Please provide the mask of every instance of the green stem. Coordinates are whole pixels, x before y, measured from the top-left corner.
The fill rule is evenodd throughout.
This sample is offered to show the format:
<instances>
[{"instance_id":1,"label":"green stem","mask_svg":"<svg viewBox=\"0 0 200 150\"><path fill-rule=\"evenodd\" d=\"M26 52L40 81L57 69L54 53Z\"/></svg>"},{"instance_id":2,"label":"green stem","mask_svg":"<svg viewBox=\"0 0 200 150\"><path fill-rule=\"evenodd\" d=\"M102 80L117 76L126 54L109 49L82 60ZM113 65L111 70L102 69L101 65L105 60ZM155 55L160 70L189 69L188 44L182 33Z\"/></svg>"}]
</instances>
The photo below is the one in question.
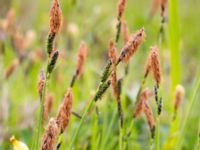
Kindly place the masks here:
<instances>
[{"instance_id":1,"label":"green stem","mask_svg":"<svg viewBox=\"0 0 200 150\"><path fill-rule=\"evenodd\" d=\"M110 136L111 132L112 130L113 132L113 128L112 128L115 121L116 112L114 112L112 117L111 122L108 128L108 131L105 135L103 139L102 146L101 145L100 150L104 150L105 148L106 143L108 140Z\"/></svg>"},{"instance_id":2,"label":"green stem","mask_svg":"<svg viewBox=\"0 0 200 150\"><path fill-rule=\"evenodd\" d=\"M35 149L37 150L39 146L40 137L42 129L43 124L43 120L44 104L45 99L47 84L50 77L48 71L48 66L47 64L45 76L44 86L42 92L42 97L40 97L40 110L38 118L38 129L36 137L36 143L34 147L34 149ZM49 59L48 62L49 64Z\"/></svg>"},{"instance_id":3,"label":"green stem","mask_svg":"<svg viewBox=\"0 0 200 150\"><path fill-rule=\"evenodd\" d=\"M159 115L157 115L156 120L156 129L155 142L155 150L159 150L160 148L160 139L159 126Z\"/></svg>"},{"instance_id":4,"label":"green stem","mask_svg":"<svg viewBox=\"0 0 200 150\"><path fill-rule=\"evenodd\" d=\"M92 99L88 105L88 106L85 110L83 114L78 127L75 132L75 133L72 138L72 142L70 143L69 150L72 150L73 146L75 142L79 132L82 126L82 125L84 122L88 113L91 109L95 102L93 99Z\"/></svg>"},{"instance_id":5,"label":"green stem","mask_svg":"<svg viewBox=\"0 0 200 150\"><path fill-rule=\"evenodd\" d=\"M170 55L171 71L170 75L171 77L171 95L172 97L175 88L178 83L179 85L180 79L180 60L179 43L179 26L178 9L178 0L169 0L169 39Z\"/></svg>"},{"instance_id":6,"label":"green stem","mask_svg":"<svg viewBox=\"0 0 200 150\"><path fill-rule=\"evenodd\" d=\"M120 130L119 137L119 150L123 150L123 127L121 126L121 122L119 118L119 132Z\"/></svg>"}]
</instances>

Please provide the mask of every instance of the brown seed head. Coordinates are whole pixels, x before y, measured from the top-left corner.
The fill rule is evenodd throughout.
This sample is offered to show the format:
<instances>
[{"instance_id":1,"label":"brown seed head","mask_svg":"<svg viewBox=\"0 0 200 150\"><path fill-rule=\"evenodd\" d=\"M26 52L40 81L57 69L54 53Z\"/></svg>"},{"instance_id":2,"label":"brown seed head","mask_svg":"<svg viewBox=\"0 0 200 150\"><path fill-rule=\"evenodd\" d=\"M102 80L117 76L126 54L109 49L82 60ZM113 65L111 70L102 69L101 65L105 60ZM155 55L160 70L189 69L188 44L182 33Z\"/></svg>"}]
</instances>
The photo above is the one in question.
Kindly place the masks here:
<instances>
[{"instance_id":1,"label":"brown seed head","mask_svg":"<svg viewBox=\"0 0 200 150\"><path fill-rule=\"evenodd\" d=\"M41 149L44 150L54 150L56 148L56 144L58 137L60 131L56 121L54 118L51 118L49 122L44 135L42 141Z\"/></svg>"},{"instance_id":2,"label":"brown seed head","mask_svg":"<svg viewBox=\"0 0 200 150\"><path fill-rule=\"evenodd\" d=\"M175 102L174 107L175 111L177 111L181 104L181 103L183 100L185 92L184 87L181 85L177 85L175 95Z\"/></svg>"},{"instance_id":3,"label":"brown seed head","mask_svg":"<svg viewBox=\"0 0 200 150\"><path fill-rule=\"evenodd\" d=\"M38 92L40 96L41 97L42 97L42 93L44 85L45 79L44 71L42 69L40 72L38 84Z\"/></svg>"},{"instance_id":4,"label":"brown seed head","mask_svg":"<svg viewBox=\"0 0 200 150\"><path fill-rule=\"evenodd\" d=\"M151 64L152 74L157 85L157 87L159 87L161 79L161 75L160 62L159 58L158 49L155 45L154 47L151 47L151 52L150 57L151 55L151 61L150 59Z\"/></svg>"},{"instance_id":5,"label":"brown seed head","mask_svg":"<svg viewBox=\"0 0 200 150\"><path fill-rule=\"evenodd\" d=\"M48 94L47 95L45 99L44 105L44 109L43 118L45 120L47 120L50 112L51 112L54 98L53 96L54 95L50 93Z\"/></svg>"},{"instance_id":6,"label":"brown seed head","mask_svg":"<svg viewBox=\"0 0 200 150\"><path fill-rule=\"evenodd\" d=\"M86 45L85 42L82 42L80 45L78 54L77 65L77 75L80 76L82 75L84 69L84 65L86 61L88 50Z\"/></svg>"},{"instance_id":7,"label":"brown seed head","mask_svg":"<svg viewBox=\"0 0 200 150\"><path fill-rule=\"evenodd\" d=\"M50 12L50 33L54 34L58 33L59 30L61 25L61 21L62 15L59 3L59 0L53 0L53 4L51 9Z\"/></svg>"},{"instance_id":8,"label":"brown seed head","mask_svg":"<svg viewBox=\"0 0 200 150\"><path fill-rule=\"evenodd\" d=\"M117 101L119 98L119 92L117 84L117 75L116 70L117 69L113 70L110 77L111 78L110 81L111 79L111 84L113 96L116 98Z\"/></svg>"},{"instance_id":9,"label":"brown seed head","mask_svg":"<svg viewBox=\"0 0 200 150\"><path fill-rule=\"evenodd\" d=\"M109 53L108 51L109 59L111 60L113 68L113 70L110 77L111 82L112 92L115 98L118 99L119 96L119 92L117 84L117 78L116 65L115 67L117 60L117 53L116 48L113 41L111 40L109 44Z\"/></svg>"},{"instance_id":10,"label":"brown seed head","mask_svg":"<svg viewBox=\"0 0 200 150\"><path fill-rule=\"evenodd\" d=\"M58 125L61 130L61 132L62 134L67 126L68 126L71 114L72 105L72 101L73 97L72 94L72 90L70 89L68 89L67 93L65 95L63 102L60 107L59 110L56 120L58 121Z\"/></svg>"},{"instance_id":11,"label":"brown seed head","mask_svg":"<svg viewBox=\"0 0 200 150\"><path fill-rule=\"evenodd\" d=\"M16 68L19 64L19 60L18 59L14 59L13 61L8 67L5 74L5 78L8 79L12 74Z\"/></svg>"},{"instance_id":12,"label":"brown seed head","mask_svg":"<svg viewBox=\"0 0 200 150\"><path fill-rule=\"evenodd\" d=\"M111 61L114 66L115 66L115 65L117 61L117 51L113 41L111 39L109 45L109 50L108 54Z\"/></svg>"},{"instance_id":13,"label":"brown seed head","mask_svg":"<svg viewBox=\"0 0 200 150\"><path fill-rule=\"evenodd\" d=\"M152 110L151 109L151 108L147 102L145 102L144 105L144 113L148 122L148 124L151 130L152 138L154 135L155 125L155 121Z\"/></svg>"},{"instance_id":14,"label":"brown seed head","mask_svg":"<svg viewBox=\"0 0 200 150\"><path fill-rule=\"evenodd\" d=\"M154 94L148 89L144 89L141 94L140 98L136 105L135 111L133 117L136 118L138 118L141 114L143 110L144 112L144 106L146 101L147 103L147 100Z\"/></svg>"},{"instance_id":15,"label":"brown seed head","mask_svg":"<svg viewBox=\"0 0 200 150\"><path fill-rule=\"evenodd\" d=\"M118 20L120 20L124 13L125 8L127 1L128 0L119 0L118 3L118 17L117 15Z\"/></svg>"},{"instance_id":16,"label":"brown seed head","mask_svg":"<svg viewBox=\"0 0 200 150\"><path fill-rule=\"evenodd\" d=\"M129 38L129 30L126 22L124 20L122 23L122 32L124 43L125 44L128 42Z\"/></svg>"},{"instance_id":17,"label":"brown seed head","mask_svg":"<svg viewBox=\"0 0 200 150\"><path fill-rule=\"evenodd\" d=\"M139 30L134 34L130 37L128 41L122 49L120 55L118 59L117 64L123 60L126 63L128 63L130 59L135 53L140 45L144 42L146 36L144 30L144 28L143 28Z\"/></svg>"}]
</instances>

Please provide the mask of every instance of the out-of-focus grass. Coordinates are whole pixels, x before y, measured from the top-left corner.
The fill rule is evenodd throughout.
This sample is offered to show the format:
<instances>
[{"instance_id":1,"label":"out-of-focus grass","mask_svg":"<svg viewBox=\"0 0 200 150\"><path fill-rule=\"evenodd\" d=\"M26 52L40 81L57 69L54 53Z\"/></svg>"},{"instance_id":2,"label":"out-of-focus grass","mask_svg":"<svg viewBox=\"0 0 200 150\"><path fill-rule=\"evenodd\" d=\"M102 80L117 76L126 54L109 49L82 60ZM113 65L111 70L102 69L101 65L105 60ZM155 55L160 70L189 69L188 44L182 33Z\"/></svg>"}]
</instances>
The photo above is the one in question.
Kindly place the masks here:
<instances>
[{"instance_id":1,"label":"out-of-focus grass","mask_svg":"<svg viewBox=\"0 0 200 150\"><path fill-rule=\"evenodd\" d=\"M116 8L117 0L110 1L106 0L77 0L77 5L72 5L71 1L61 0L62 8L64 17L67 23L75 25L78 30L74 38L69 34L61 33L58 38L58 49L62 52L67 52L63 60L59 59L55 72L50 81L48 91L54 93L55 99L51 116L55 116L60 103L68 86L76 64L76 56L80 41L85 40L89 48L89 54L85 69L84 76L76 84L73 90L74 98L72 110L81 114L89 99L92 92L96 87L98 83L102 68L106 62L105 56L110 38L114 39L115 31L113 26L116 16ZM163 71L163 75L161 91L163 98L163 112L160 118L160 146L162 147L168 137L168 133L171 123L170 108L165 106L173 104L173 100L170 94L168 83L171 75L171 84L173 88L178 83L183 83L186 90L186 97L179 115L178 123L179 129L183 129L181 140L185 149L191 149L197 142L197 131L199 124L199 111L198 113L199 104L197 95L191 111L188 116L184 128L182 125L186 111L191 101L190 96L195 90L192 88L195 75L198 69L200 53L198 39L199 37L198 32L200 23L198 22L200 7L200 2L197 0L186 1L182 0L177 7L177 1L172 0L169 7L169 45L171 46L160 50ZM46 61L42 61L35 63L29 73L25 75L25 68L29 66L28 62L23 63L15 72L8 81L4 81L1 77L0 94L0 100L6 95L5 91L8 91L9 113L8 117L4 122L0 122L0 136L5 135L2 143L0 143L0 149L10 149L11 145L8 138L13 134L28 145L30 147L32 141L33 133L36 123L25 128L19 126L23 121L23 116L27 112L26 107L30 108L39 103L39 99L37 93L37 83L39 71L44 67ZM143 76L143 66L150 46L157 44L157 40L159 32L160 22L159 11L149 22L148 15L151 1L147 0L129 0L124 18L126 19L131 33L143 25L147 34L146 42L144 44L132 60L130 66L130 73L124 82L122 91L123 109L125 113L125 127L129 127L133 112L135 87L139 85ZM80 131L77 141L75 145L76 149L83 149L90 145L92 149L114 149L118 148L118 124L117 119L111 121L113 117L117 118L116 109L116 104L112 98L109 90L108 94L99 102L96 104L100 111L100 116L98 119L94 111L90 114ZM28 51L34 51L35 48L41 48L45 54L45 39L48 31L49 9L51 5L50 0L14 0L11 6L16 11L16 20L22 31L29 29L36 31L37 38L34 44ZM148 127L146 121L142 118L134 122L134 127L132 136L126 141L128 149L149 149L150 142L149 141L150 137ZM6 52L4 56L0 56L1 65L0 74L4 74L7 67L16 56L12 49L9 39L6 42ZM72 115L69 126L63 136L62 150L66 149L71 141L72 136L80 120ZM119 68L119 74L123 76L123 64ZM35 113L28 119L36 121L36 113ZM148 81L147 86L152 87L153 83ZM120 42L118 49L122 48L122 40ZM71 40L72 45L70 49L68 44ZM68 26L63 26L64 30ZM59 83L57 74L59 76ZM197 94L199 90L197 87ZM168 63L169 59L171 63Z\"/></svg>"},{"instance_id":2,"label":"out-of-focus grass","mask_svg":"<svg viewBox=\"0 0 200 150\"><path fill-rule=\"evenodd\" d=\"M170 57L170 66L171 70L170 74L171 78L171 93L172 95L174 91L177 84L179 84L181 80L180 79L180 73L181 75L180 66L180 50L179 33L179 16L178 12L179 6L178 0L169 0L169 39Z\"/></svg>"}]
</instances>

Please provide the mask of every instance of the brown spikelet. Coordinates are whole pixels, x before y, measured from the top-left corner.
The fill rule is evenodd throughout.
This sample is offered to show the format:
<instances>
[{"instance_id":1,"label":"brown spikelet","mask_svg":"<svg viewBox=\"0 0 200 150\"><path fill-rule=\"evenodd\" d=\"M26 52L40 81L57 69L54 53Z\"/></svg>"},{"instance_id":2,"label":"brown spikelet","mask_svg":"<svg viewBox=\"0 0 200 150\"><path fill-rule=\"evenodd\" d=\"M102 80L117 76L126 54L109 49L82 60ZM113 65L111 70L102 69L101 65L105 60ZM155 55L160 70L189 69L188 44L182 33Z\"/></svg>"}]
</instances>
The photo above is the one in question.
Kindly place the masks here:
<instances>
[{"instance_id":1,"label":"brown spikelet","mask_svg":"<svg viewBox=\"0 0 200 150\"><path fill-rule=\"evenodd\" d=\"M70 87L65 95L63 102L60 107L59 110L58 114L56 118L57 122L58 120L58 125L61 130L61 132L62 134L67 126L68 126L71 114L72 105L72 101L73 97L72 96L72 91Z\"/></svg>"},{"instance_id":2,"label":"brown spikelet","mask_svg":"<svg viewBox=\"0 0 200 150\"><path fill-rule=\"evenodd\" d=\"M150 57L151 55L151 62L150 60L151 64L152 74L156 83L157 87L159 87L161 79L161 75L160 62L159 58L158 49L155 45L154 47L151 47L151 52Z\"/></svg>"},{"instance_id":3,"label":"brown spikelet","mask_svg":"<svg viewBox=\"0 0 200 150\"><path fill-rule=\"evenodd\" d=\"M177 85L175 95L175 99L174 110L177 111L180 106L182 101L183 101L185 90L184 92L184 87L180 85Z\"/></svg>"},{"instance_id":4,"label":"brown spikelet","mask_svg":"<svg viewBox=\"0 0 200 150\"><path fill-rule=\"evenodd\" d=\"M128 0L119 0L118 3L118 15L117 16L118 20L120 20L124 13L125 8L127 1Z\"/></svg>"},{"instance_id":5,"label":"brown spikelet","mask_svg":"<svg viewBox=\"0 0 200 150\"><path fill-rule=\"evenodd\" d=\"M115 66L117 59L117 53L115 45L114 47L114 42L111 40L109 44L109 53L108 51L109 58L111 61L113 65L111 66L113 66L113 70L110 77L112 90L113 94L116 99L118 99L119 95L119 93L117 83L117 79L116 66Z\"/></svg>"},{"instance_id":6,"label":"brown spikelet","mask_svg":"<svg viewBox=\"0 0 200 150\"><path fill-rule=\"evenodd\" d=\"M109 50L108 54L111 61L114 66L115 66L117 59L117 53L116 48L113 41L111 40L109 44Z\"/></svg>"},{"instance_id":7,"label":"brown spikelet","mask_svg":"<svg viewBox=\"0 0 200 150\"><path fill-rule=\"evenodd\" d=\"M12 74L16 68L19 64L19 61L17 59L13 60L13 61L8 67L5 74L5 78L8 79Z\"/></svg>"},{"instance_id":8,"label":"brown spikelet","mask_svg":"<svg viewBox=\"0 0 200 150\"><path fill-rule=\"evenodd\" d=\"M38 92L40 96L40 99L42 97L43 87L44 87L45 77L44 72L42 69L40 72L38 84Z\"/></svg>"},{"instance_id":9,"label":"brown spikelet","mask_svg":"<svg viewBox=\"0 0 200 150\"><path fill-rule=\"evenodd\" d=\"M85 42L82 42L80 45L78 53L77 66L77 76L81 76L83 72L84 68L84 65L86 61L88 50L86 45Z\"/></svg>"},{"instance_id":10,"label":"brown spikelet","mask_svg":"<svg viewBox=\"0 0 200 150\"><path fill-rule=\"evenodd\" d=\"M62 16L60 7L59 2L59 0L53 0L53 4L51 9L50 12L50 32L51 34L55 34L58 33L59 30L61 25L61 20Z\"/></svg>"},{"instance_id":11,"label":"brown spikelet","mask_svg":"<svg viewBox=\"0 0 200 150\"><path fill-rule=\"evenodd\" d=\"M45 99L44 106L43 119L46 120L47 120L50 112L51 112L54 98L53 95L54 94L49 93L51 94L47 94Z\"/></svg>"},{"instance_id":12,"label":"brown spikelet","mask_svg":"<svg viewBox=\"0 0 200 150\"><path fill-rule=\"evenodd\" d=\"M144 78L147 78L148 75L151 70L151 55L150 53L146 61L146 63L144 69Z\"/></svg>"},{"instance_id":13,"label":"brown spikelet","mask_svg":"<svg viewBox=\"0 0 200 150\"><path fill-rule=\"evenodd\" d=\"M111 79L111 84L113 96L117 99L118 99L119 95L119 93L117 83L117 77L116 70L117 69L113 70L110 77Z\"/></svg>"},{"instance_id":14,"label":"brown spikelet","mask_svg":"<svg viewBox=\"0 0 200 150\"><path fill-rule=\"evenodd\" d=\"M166 12L168 0L160 0L161 12L162 22L165 22L166 13L168 12Z\"/></svg>"},{"instance_id":15,"label":"brown spikelet","mask_svg":"<svg viewBox=\"0 0 200 150\"><path fill-rule=\"evenodd\" d=\"M135 111L133 117L136 118L140 116L142 112L143 110L144 112L144 106L145 102L149 99L148 98L152 96L152 92L148 89L144 89L141 94L140 98L136 105Z\"/></svg>"},{"instance_id":16,"label":"brown spikelet","mask_svg":"<svg viewBox=\"0 0 200 150\"><path fill-rule=\"evenodd\" d=\"M126 22L124 20L122 23L122 32L124 44L126 44L128 42L129 38L129 30Z\"/></svg>"},{"instance_id":17,"label":"brown spikelet","mask_svg":"<svg viewBox=\"0 0 200 150\"><path fill-rule=\"evenodd\" d=\"M128 42L126 43L122 49L119 57L117 61L117 64L123 60L126 63L128 63L130 59L134 54L137 50L140 45L144 42L146 36L144 30L144 28L143 28L139 30L129 38Z\"/></svg>"},{"instance_id":18,"label":"brown spikelet","mask_svg":"<svg viewBox=\"0 0 200 150\"><path fill-rule=\"evenodd\" d=\"M154 137L155 127L155 121L152 110L151 109L151 108L147 102L145 102L144 105L144 113L148 122L149 128L150 126L152 138Z\"/></svg>"},{"instance_id":19,"label":"brown spikelet","mask_svg":"<svg viewBox=\"0 0 200 150\"><path fill-rule=\"evenodd\" d=\"M59 128L57 124L57 121L53 118L51 118L49 122L43 137L41 147L42 150L55 150L56 146L56 142L58 138L59 132L60 132Z\"/></svg>"}]
</instances>

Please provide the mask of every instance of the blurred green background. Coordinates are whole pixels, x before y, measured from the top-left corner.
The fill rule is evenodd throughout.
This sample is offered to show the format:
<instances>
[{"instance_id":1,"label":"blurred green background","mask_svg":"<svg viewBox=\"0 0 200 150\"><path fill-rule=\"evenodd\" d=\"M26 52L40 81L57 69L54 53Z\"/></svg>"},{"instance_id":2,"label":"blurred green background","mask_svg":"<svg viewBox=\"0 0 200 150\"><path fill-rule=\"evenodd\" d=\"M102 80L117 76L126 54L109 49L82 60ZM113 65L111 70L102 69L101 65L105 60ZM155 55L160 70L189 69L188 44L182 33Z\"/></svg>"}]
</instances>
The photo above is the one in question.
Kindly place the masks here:
<instances>
[{"instance_id":1,"label":"blurred green background","mask_svg":"<svg viewBox=\"0 0 200 150\"><path fill-rule=\"evenodd\" d=\"M183 149L191 150L196 149L198 144L199 112L199 90L197 83L199 68L200 52L199 48L200 6L200 0L179 0L178 5L179 46L178 53L181 57L176 57L170 49L170 38L168 20L164 25L165 35L164 41L160 42L159 37L159 32L161 23L160 10L157 10L154 16L149 15L152 5L152 0L128 0L128 2L123 19L127 22L130 33L134 33L137 29L144 27L147 36L145 41L130 63L129 74L124 80L122 96L123 109L125 117L125 127L129 126L133 112L135 97L138 89L143 77L144 65L151 46L158 45L162 67L162 73L161 94L163 98L163 110L160 120L160 148L162 149L167 142L172 135L172 141L182 136L184 140L183 145ZM13 135L25 143L31 148L34 131L36 127L37 113L39 109L39 97L37 91L38 76L40 71L46 67L46 40L49 29L49 12L52 3L51 0L0 0L0 45L1 45L0 58L0 149L5 150L13 148L8 139ZM81 41L85 41L88 47L89 51L83 77L78 80L73 90L74 97L72 110L80 114L83 112L84 108L100 81L100 75L107 60L107 52L109 40L115 38L116 30L117 0L60 0L63 17L63 22L62 29L56 40L56 47L60 52L60 56L55 70L49 83L48 93L53 93L54 96L53 109L50 116L55 116L56 113L69 84L76 67L77 53ZM98 123L94 112L89 117L81 130L76 144L75 149L116 149L118 146L118 127L115 101L112 97L110 89L102 100L97 103L100 113L100 117ZM3 30L7 14L11 8L14 13L14 22L20 32L24 38L30 38L30 43L25 50L25 59L15 69L9 78L5 80L5 73L10 64L15 60L19 58L12 46L10 35ZM143 117L140 119L136 120L133 135L127 140L128 144L127 149L149 149L150 141L150 135L147 124ZM174 91L169 89L173 80L174 83L183 85L186 92L184 100L180 110L178 119L175 123L171 121L173 113L171 109L173 104L173 97ZM71 116L70 123L64 135L61 149L66 149L79 122L78 118ZM181 128L188 110L190 110L186 123L187 130L183 134L179 134ZM180 77L176 78L170 77L171 73L171 66L174 66L174 72L180 68ZM125 65L121 64L118 70L119 77L123 76ZM117 48L119 53L124 43L121 36ZM153 80L148 80L147 87L153 90ZM152 107L155 108L154 100L151 100ZM175 148L175 144L165 149ZM173 132L169 128L175 125ZM42 55L38 58L37 53ZM173 61L169 59L173 56ZM193 99L194 103L190 104ZM176 64L178 60L178 67Z\"/></svg>"}]
</instances>

